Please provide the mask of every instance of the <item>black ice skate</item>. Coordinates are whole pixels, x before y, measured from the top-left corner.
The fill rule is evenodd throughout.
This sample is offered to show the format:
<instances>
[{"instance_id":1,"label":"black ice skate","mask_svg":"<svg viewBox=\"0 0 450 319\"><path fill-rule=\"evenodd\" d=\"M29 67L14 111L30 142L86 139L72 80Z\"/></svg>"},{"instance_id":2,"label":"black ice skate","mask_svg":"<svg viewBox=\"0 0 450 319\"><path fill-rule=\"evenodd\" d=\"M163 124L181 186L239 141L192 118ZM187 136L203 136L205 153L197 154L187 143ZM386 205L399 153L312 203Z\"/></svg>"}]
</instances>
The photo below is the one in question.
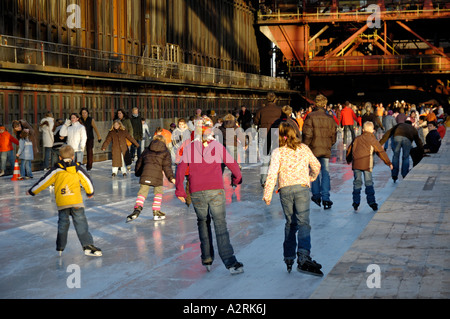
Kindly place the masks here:
<instances>
[{"instance_id":1,"label":"black ice skate","mask_svg":"<svg viewBox=\"0 0 450 319\"><path fill-rule=\"evenodd\" d=\"M243 264L239 262L236 262L234 265L228 268L230 272L232 275L239 274L244 272Z\"/></svg>"},{"instance_id":2,"label":"black ice skate","mask_svg":"<svg viewBox=\"0 0 450 319\"><path fill-rule=\"evenodd\" d=\"M323 201L324 209L330 209L333 204L333 202L331 201Z\"/></svg>"},{"instance_id":3,"label":"black ice skate","mask_svg":"<svg viewBox=\"0 0 450 319\"><path fill-rule=\"evenodd\" d=\"M374 203L369 205L373 210L373 211L377 211L378 209L378 204L377 203Z\"/></svg>"},{"instance_id":4,"label":"black ice skate","mask_svg":"<svg viewBox=\"0 0 450 319\"><path fill-rule=\"evenodd\" d=\"M352 205L355 211L357 211L359 206L359 204L355 203L352 204Z\"/></svg>"},{"instance_id":5,"label":"black ice skate","mask_svg":"<svg viewBox=\"0 0 450 319\"><path fill-rule=\"evenodd\" d=\"M294 263L294 259L285 259L285 261L287 268L288 273L290 273L292 269Z\"/></svg>"},{"instance_id":6,"label":"black ice skate","mask_svg":"<svg viewBox=\"0 0 450 319\"><path fill-rule=\"evenodd\" d=\"M299 256L298 261L298 265L297 270L300 272L316 276L322 277L323 275L322 271L320 270L322 266L314 260L312 260L310 256L308 256L302 255L304 256Z\"/></svg>"},{"instance_id":7,"label":"black ice skate","mask_svg":"<svg viewBox=\"0 0 450 319\"><path fill-rule=\"evenodd\" d=\"M318 198L311 197L311 200L320 207L321 207L321 199L316 199Z\"/></svg>"},{"instance_id":8,"label":"black ice skate","mask_svg":"<svg viewBox=\"0 0 450 319\"><path fill-rule=\"evenodd\" d=\"M98 248L93 245L88 245L84 247L83 248L85 255L92 256L102 256L102 252L101 249Z\"/></svg>"},{"instance_id":9,"label":"black ice skate","mask_svg":"<svg viewBox=\"0 0 450 319\"><path fill-rule=\"evenodd\" d=\"M127 221L126 221L127 223L132 221L136 219L140 214L142 210L142 207L141 206L137 206L134 210L133 213L128 216L127 217Z\"/></svg>"}]
</instances>

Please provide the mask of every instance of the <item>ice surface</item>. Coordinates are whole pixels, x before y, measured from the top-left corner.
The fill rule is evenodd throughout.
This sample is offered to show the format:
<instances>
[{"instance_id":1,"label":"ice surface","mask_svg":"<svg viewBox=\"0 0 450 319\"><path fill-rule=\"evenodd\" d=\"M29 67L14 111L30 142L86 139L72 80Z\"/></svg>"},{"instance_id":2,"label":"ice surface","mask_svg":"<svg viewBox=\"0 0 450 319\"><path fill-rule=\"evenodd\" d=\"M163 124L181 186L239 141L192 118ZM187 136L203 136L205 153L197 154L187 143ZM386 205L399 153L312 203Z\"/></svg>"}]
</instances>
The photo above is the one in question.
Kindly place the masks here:
<instances>
[{"instance_id":1,"label":"ice surface","mask_svg":"<svg viewBox=\"0 0 450 319\"><path fill-rule=\"evenodd\" d=\"M196 219L193 207L188 208L174 196L174 186L166 181L161 210L168 214L165 221L152 221L151 210L152 194L147 200L143 211L138 219L130 223L125 223L126 217L132 211L139 187L138 178L131 174L126 177L111 178L111 161L95 163L91 175L97 192L93 200L85 197L86 213L95 244L103 250L103 257L84 256L72 224L69 233L68 245L60 258L55 249L57 213L52 190L48 189L34 197L26 196L26 191L44 172L34 172L35 179L12 182L9 175L0 179L0 298L50 299L97 298L139 299L143 298L186 299L291 299L308 298L323 279L294 271L289 274L283 261L282 248L284 233L284 219L278 195L274 195L272 205L266 206L262 199L262 189L259 183L259 164L243 164L243 184L234 189L230 186L230 172L226 170L224 175L227 201L227 220L232 244L238 259L244 264L245 273L232 276L223 265L217 253L210 273L201 264ZM323 265L324 278L363 230L374 214L365 201L364 191L359 211L355 213L351 205L353 176L351 166L345 163L343 146L341 141L333 148L333 157L330 161L332 210L324 210L311 202L312 257ZM380 206L397 186L390 179L390 169L377 158L373 173L377 200ZM73 273L69 265L78 265L80 270L80 288L69 288L68 281Z\"/></svg>"}]
</instances>

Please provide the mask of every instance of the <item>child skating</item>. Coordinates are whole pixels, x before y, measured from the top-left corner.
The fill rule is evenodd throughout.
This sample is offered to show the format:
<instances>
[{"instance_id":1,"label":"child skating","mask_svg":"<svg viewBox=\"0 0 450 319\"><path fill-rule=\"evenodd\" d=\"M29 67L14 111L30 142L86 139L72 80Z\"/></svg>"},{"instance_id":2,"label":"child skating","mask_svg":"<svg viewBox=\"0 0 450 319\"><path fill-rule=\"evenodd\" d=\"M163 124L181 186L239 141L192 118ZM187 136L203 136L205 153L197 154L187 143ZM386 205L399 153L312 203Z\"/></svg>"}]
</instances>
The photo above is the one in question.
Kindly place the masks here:
<instances>
[{"instance_id":1,"label":"child skating","mask_svg":"<svg viewBox=\"0 0 450 319\"><path fill-rule=\"evenodd\" d=\"M170 182L175 183L174 175L172 169L171 155L168 149L167 149L164 137L160 135L155 135L152 141L139 158L135 167L135 175L140 178L140 186L133 213L127 216L127 222L132 221L138 217L142 211L144 204L149 192L150 188L153 187L154 198L152 208L154 220L160 220L165 219L165 213L161 212L161 208L163 191L163 172Z\"/></svg>"},{"instance_id":2,"label":"child skating","mask_svg":"<svg viewBox=\"0 0 450 319\"><path fill-rule=\"evenodd\" d=\"M365 191L368 205L375 211L378 210L378 205L376 202L372 176L373 162L373 153L375 152L392 171L393 166L382 146L377 140L374 134L374 124L369 121L363 124L363 133L354 140L347 150L347 163L352 163L352 168L354 173L353 190L353 202L352 206L356 212L360 204L361 192L363 182L362 175L364 176Z\"/></svg>"},{"instance_id":3,"label":"child skating","mask_svg":"<svg viewBox=\"0 0 450 319\"><path fill-rule=\"evenodd\" d=\"M56 244L56 250L61 254L66 247L71 216L72 218L78 238L85 254L91 256L102 256L102 250L94 246L93 238L88 229L88 223L86 218L80 184L86 192L88 198L92 198L94 194L94 186L88 174L79 162L75 162L75 153L73 148L69 145L65 145L60 148L59 162L53 167L34 185L28 190L27 194L32 196L36 195L48 187L54 184L55 199L58 210L58 230Z\"/></svg>"},{"instance_id":4,"label":"child skating","mask_svg":"<svg viewBox=\"0 0 450 319\"><path fill-rule=\"evenodd\" d=\"M286 220L285 227L285 234L283 246L283 256L289 273L294 263L296 256L298 265L297 271L318 276L324 276L321 270L322 266L310 257L311 243L311 227L309 219L310 209L310 202L309 198L310 190L310 183L315 180L320 172L321 165L308 146L302 144L296 136L296 132L292 126L286 122L282 122L279 127L279 147L274 150L270 159L270 164L264 190L264 194L263 199L267 205L270 205L274 188L278 180L280 200Z\"/></svg>"}]
</instances>

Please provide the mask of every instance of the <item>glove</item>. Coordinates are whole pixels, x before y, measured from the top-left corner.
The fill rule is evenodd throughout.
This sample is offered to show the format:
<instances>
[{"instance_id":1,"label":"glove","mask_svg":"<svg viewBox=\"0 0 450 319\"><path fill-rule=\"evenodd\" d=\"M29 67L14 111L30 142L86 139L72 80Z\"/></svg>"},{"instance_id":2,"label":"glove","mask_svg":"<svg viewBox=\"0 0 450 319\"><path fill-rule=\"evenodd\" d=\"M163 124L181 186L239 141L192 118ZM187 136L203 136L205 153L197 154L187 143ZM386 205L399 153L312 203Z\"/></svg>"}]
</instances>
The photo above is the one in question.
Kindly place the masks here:
<instances>
[{"instance_id":1,"label":"glove","mask_svg":"<svg viewBox=\"0 0 450 319\"><path fill-rule=\"evenodd\" d=\"M70 119L66 119L65 123L64 124L64 125L69 126L71 125L71 120Z\"/></svg>"}]
</instances>

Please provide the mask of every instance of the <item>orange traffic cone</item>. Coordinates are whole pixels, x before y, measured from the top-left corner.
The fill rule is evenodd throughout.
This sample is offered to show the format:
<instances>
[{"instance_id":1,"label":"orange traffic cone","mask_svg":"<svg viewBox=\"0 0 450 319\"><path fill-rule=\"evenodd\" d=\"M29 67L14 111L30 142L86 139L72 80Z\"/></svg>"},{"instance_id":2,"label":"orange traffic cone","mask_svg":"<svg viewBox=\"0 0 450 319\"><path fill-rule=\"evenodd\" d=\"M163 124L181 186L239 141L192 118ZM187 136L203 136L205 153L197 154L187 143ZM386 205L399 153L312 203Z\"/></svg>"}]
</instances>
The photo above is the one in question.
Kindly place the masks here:
<instances>
[{"instance_id":1,"label":"orange traffic cone","mask_svg":"<svg viewBox=\"0 0 450 319\"><path fill-rule=\"evenodd\" d=\"M20 174L20 169L18 159L16 159L15 162L13 176L11 179L12 181L16 181L19 180Z\"/></svg>"}]
</instances>

